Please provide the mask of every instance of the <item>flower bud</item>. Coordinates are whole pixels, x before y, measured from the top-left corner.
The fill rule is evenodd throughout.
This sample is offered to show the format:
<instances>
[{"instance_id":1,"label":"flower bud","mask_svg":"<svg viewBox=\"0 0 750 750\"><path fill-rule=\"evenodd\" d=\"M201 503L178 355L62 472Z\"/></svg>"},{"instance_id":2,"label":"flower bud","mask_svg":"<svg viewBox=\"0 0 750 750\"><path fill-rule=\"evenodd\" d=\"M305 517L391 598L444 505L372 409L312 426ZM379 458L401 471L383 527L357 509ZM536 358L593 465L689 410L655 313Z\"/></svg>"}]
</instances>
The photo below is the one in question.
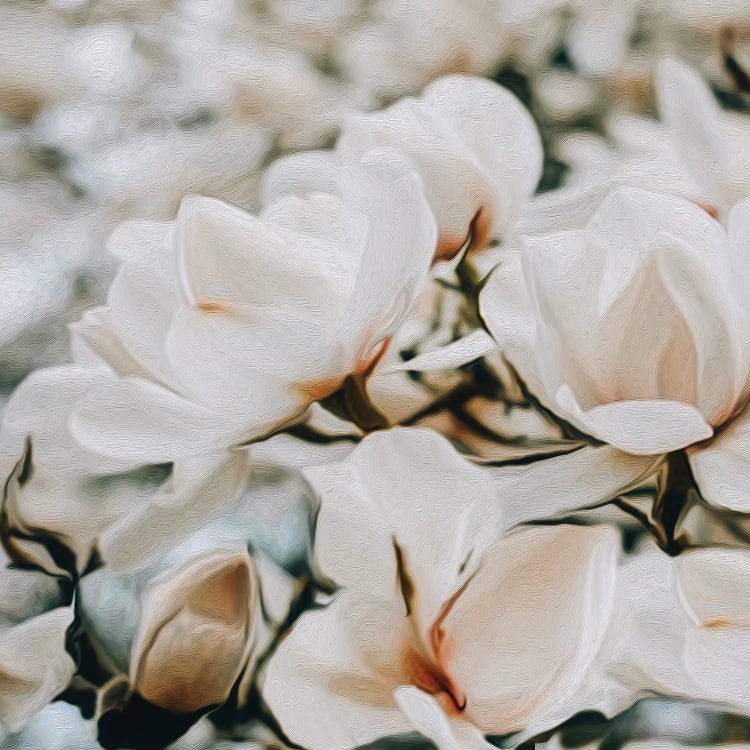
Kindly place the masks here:
<instances>
[{"instance_id":1,"label":"flower bud","mask_svg":"<svg viewBox=\"0 0 750 750\"><path fill-rule=\"evenodd\" d=\"M143 597L141 622L131 656L131 680L135 689L148 701L176 713L190 713L225 701L246 663L253 647L257 589L255 573L247 553L214 552L193 559L178 571L156 581Z\"/></svg>"}]
</instances>

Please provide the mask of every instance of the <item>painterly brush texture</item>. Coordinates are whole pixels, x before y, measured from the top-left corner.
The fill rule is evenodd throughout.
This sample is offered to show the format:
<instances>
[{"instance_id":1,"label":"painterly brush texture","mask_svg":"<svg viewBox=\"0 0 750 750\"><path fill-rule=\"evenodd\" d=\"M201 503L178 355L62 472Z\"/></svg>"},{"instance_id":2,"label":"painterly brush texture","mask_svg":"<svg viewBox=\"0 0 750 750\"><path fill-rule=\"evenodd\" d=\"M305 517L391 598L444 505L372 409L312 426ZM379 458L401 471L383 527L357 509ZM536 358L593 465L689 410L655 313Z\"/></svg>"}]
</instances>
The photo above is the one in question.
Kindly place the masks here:
<instances>
[{"instance_id":1,"label":"painterly brush texture","mask_svg":"<svg viewBox=\"0 0 750 750\"><path fill-rule=\"evenodd\" d=\"M0 750L531 750L675 750L681 747L750 747L750 3L742 0L0 0Z\"/></svg>"}]
</instances>

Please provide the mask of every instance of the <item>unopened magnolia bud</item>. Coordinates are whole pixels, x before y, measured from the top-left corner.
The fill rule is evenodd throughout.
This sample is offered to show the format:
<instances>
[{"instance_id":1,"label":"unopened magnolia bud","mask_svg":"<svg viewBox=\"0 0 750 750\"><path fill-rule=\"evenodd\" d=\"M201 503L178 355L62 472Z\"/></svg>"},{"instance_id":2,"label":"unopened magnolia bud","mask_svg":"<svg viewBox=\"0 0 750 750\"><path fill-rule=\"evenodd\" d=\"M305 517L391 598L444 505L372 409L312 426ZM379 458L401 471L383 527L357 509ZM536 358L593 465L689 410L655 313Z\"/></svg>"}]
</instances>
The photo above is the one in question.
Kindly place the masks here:
<instances>
[{"instance_id":1,"label":"unopened magnolia bud","mask_svg":"<svg viewBox=\"0 0 750 750\"><path fill-rule=\"evenodd\" d=\"M135 640L131 658L131 680L135 689L148 701L175 713L190 713L225 701L247 661L254 644L254 617L257 588L255 571L247 553L223 552L202 555L192 560L178 571L158 580L144 595L140 628Z\"/></svg>"}]
</instances>

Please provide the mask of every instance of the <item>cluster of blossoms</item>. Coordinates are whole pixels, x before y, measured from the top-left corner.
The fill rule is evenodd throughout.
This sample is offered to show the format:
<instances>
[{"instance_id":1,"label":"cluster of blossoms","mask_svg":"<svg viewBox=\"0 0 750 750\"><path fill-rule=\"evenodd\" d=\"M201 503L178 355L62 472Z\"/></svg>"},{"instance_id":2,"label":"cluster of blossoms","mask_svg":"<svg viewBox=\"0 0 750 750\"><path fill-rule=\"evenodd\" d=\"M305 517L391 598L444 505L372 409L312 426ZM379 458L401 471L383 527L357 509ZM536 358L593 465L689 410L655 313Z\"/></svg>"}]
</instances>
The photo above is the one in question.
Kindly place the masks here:
<instances>
[{"instance_id":1,"label":"cluster of blossoms","mask_svg":"<svg viewBox=\"0 0 750 750\"><path fill-rule=\"evenodd\" d=\"M123 219L171 219L184 196L198 192L255 212L262 206L258 178L269 162L287 151L329 146L350 114L377 109L405 95L416 95L434 79L450 72L494 77L522 95L556 154L544 181L549 186L565 161L583 170L604 148L590 138L567 143L560 137L582 127L599 129L613 110L648 111L652 63L666 49L699 68L729 101L748 86L746 64L750 11L743 0L573 0L160 0L143 4L132 0L2 0L0 7L0 258L4 304L0 310L0 399L5 400L14 386L33 368L66 360L68 341L65 326L87 306L102 300L115 266L99 251L111 230Z\"/></svg>"},{"instance_id":2,"label":"cluster of blossoms","mask_svg":"<svg viewBox=\"0 0 750 750\"><path fill-rule=\"evenodd\" d=\"M0 747L348 750L408 746L456 750L609 740L612 722L657 695L724 717L727 739L748 738L750 694L750 116L722 106L700 70L677 56L653 56L651 47L691 31L697 56L730 18L741 29L744 5L662 2L567 2L357 3L325 2L314 13L303 0L135 10L127 0L10 9L17 26L0 70L0 89L27 146L58 149L57 181L28 172L27 187L62 216L73 197L59 194L59 180L80 191L70 233L57 237L47 224L12 232L23 202L7 213L9 242L43 248L69 243L71 278L87 264L114 277L102 305L86 307L70 325L70 356L25 376L3 407L0 428ZM570 170L564 182L547 190L549 122L596 112L640 75L654 95L655 111L613 111L600 132L557 134L556 148ZM511 60L530 69L534 114L508 88L481 75ZM740 39L722 34L724 61L738 103L746 89ZM31 300L32 280L14 297L45 325L60 288ZM557 55L563 39L568 63L555 72L533 61ZM401 44L428 35L405 64L396 59ZM12 137L4 147L20 166L29 155ZM627 42L644 19L654 23L648 39ZM105 69L90 77L86 55L106 58ZM549 89L576 105L563 117ZM175 73L185 85L159 88ZM149 26L138 12L163 19Z\"/></svg>"}]
</instances>

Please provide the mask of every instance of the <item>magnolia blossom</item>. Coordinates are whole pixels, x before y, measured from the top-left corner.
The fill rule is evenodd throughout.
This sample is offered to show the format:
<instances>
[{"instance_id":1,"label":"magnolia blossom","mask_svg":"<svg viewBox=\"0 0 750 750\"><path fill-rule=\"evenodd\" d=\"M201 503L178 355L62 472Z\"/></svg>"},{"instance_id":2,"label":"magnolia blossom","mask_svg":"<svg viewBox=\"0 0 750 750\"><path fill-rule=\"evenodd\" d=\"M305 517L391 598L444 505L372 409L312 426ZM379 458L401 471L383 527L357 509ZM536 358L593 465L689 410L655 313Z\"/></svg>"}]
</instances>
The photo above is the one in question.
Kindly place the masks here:
<instances>
[{"instance_id":1,"label":"magnolia blossom","mask_svg":"<svg viewBox=\"0 0 750 750\"><path fill-rule=\"evenodd\" d=\"M541 141L535 124L529 113L512 93L489 80L468 76L452 75L435 80L416 98L408 97L379 112L352 114L345 119L336 152L309 152L285 157L272 166L264 177L261 193L266 204L280 195L312 190L330 190L340 194L341 186L337 187L337 164L355 157L373 147L385 146L399 150L410 158L423 178L425 193L438 224L437 258L448 258L456 254L471 234L473 248L482 248L489 239L505 233L534 191L540 178L543 156Z\"/></svg>"},{"instance_id":2,"label":"magnolia blossom","mask_svg":"<svg viewBox=\"0 0 750 750\"><path fill-rule=\"evenodd\" d=\"M99 454L157 462L258 439L303 416L308 405L337 391L348 375L365 377L383 353L393 332L408 311L428 271L435 245L434 221L422 193L419 177L394 153L374 149L346 168L340 179L349 185L344 198L322 193L281 199L254 216L212 199L194 197L183 201L175 222L127 224L117 230L109 246L123 263L110 291L108 306L88 312L75 331L120 377L116 384L93 390L81 401L73 419L73 431L82 444Z\"/></svg>"},{"instance_id":3,"label":"magnolia blossom","mask_svg":"<svg viewBox=\"0 0 750 750\"><path fill-rule=\"evenodd\" d=\"M750 371L750 341L746 331L750 313L745 296L748 274L745 252L750 224L750 204L742 203L733 210L727 230L691 202L632 189L619 189L610 194L583 228L524 238L507 255L486 286L480 299L481 314L496 343L531 391L548 408L589 436L635 456L656 456L687 447L694 474L706 500L738 509L748 509L747 400Z\"/></svg>"},{"instance_id":4,"label":"magnolia blossom","mask_svg":"<svg viewBox=\"0 0 750 750\"><path fill-rule=\"evenodd\" d=\"M489 239L504 234L537 186L541 173L543 158L541 140L534 122L527 110L511 92L488 80L474 77L454 75L435 80L416 98L404 98L381 112L353 115L346 120L338 146L341 152L359 152L368 146L387 145L400 149L413 159L424 181L426 194L438 222L438 257L450 257L461 248L472 231L472 247L482 248Z\"/></svg>"},{"instance_id":5,"label":"magnolia blossom","mask_svg":"<svg viewBox=\"0 0 750 750\"><path fill-rule=\"evenodd\" d=\"M259 615L257 578L249 556L236 552L216 552L197 556L175 572L171 571L155 581L142 598L140 626L132 647L130 675L132 686L148 701L177 713L190 713L223 703L248 662L255 642L256 621Z\"/></svg>"},{"instance_id":6,"label":"magnolia blossom","mask_svg":"<svg viewBox=\"0 0 750 750\"><path fill-rule=\"evenodd\" d=\"M698 203L713 215L726 219L732 205L750 195L750 180L748 176L750 153L750 118L747 114L723 110L715 99L707 83L697 71L678 60L667 58L659 62L655 72L655 84L661 127L635 118L622 118L612 129L613 136L632 154L641 155L666 166L667 173L680 169L684 172L684 184L678 193ZM654 185L660 185L661 179L655 175Z\"/></svg>"},{"instance_id":7,"label":"magnolia blossom","mask_svg":"<svg viewBox=\"0 0 750 750\"><path fill-rule=\"evenodd\" d=\"M502 503L487 473L460 458L445 440L426 430L394 430L369 436L344 462L305 471L322 500L316 535L316 557L321 573L342 587L326 608L304 614L269 662L263 685L264 698L292 740L312 749L356 747L386 735L419 730L442 748L491 748L483 734L505 734L576 712L569 702L585 678L606 630L613 600L617 551L614 530L608 527L538 526L503 534ZM313 713L298 710L301 703L316 705Z\"/></svg>"}]
</instances>

